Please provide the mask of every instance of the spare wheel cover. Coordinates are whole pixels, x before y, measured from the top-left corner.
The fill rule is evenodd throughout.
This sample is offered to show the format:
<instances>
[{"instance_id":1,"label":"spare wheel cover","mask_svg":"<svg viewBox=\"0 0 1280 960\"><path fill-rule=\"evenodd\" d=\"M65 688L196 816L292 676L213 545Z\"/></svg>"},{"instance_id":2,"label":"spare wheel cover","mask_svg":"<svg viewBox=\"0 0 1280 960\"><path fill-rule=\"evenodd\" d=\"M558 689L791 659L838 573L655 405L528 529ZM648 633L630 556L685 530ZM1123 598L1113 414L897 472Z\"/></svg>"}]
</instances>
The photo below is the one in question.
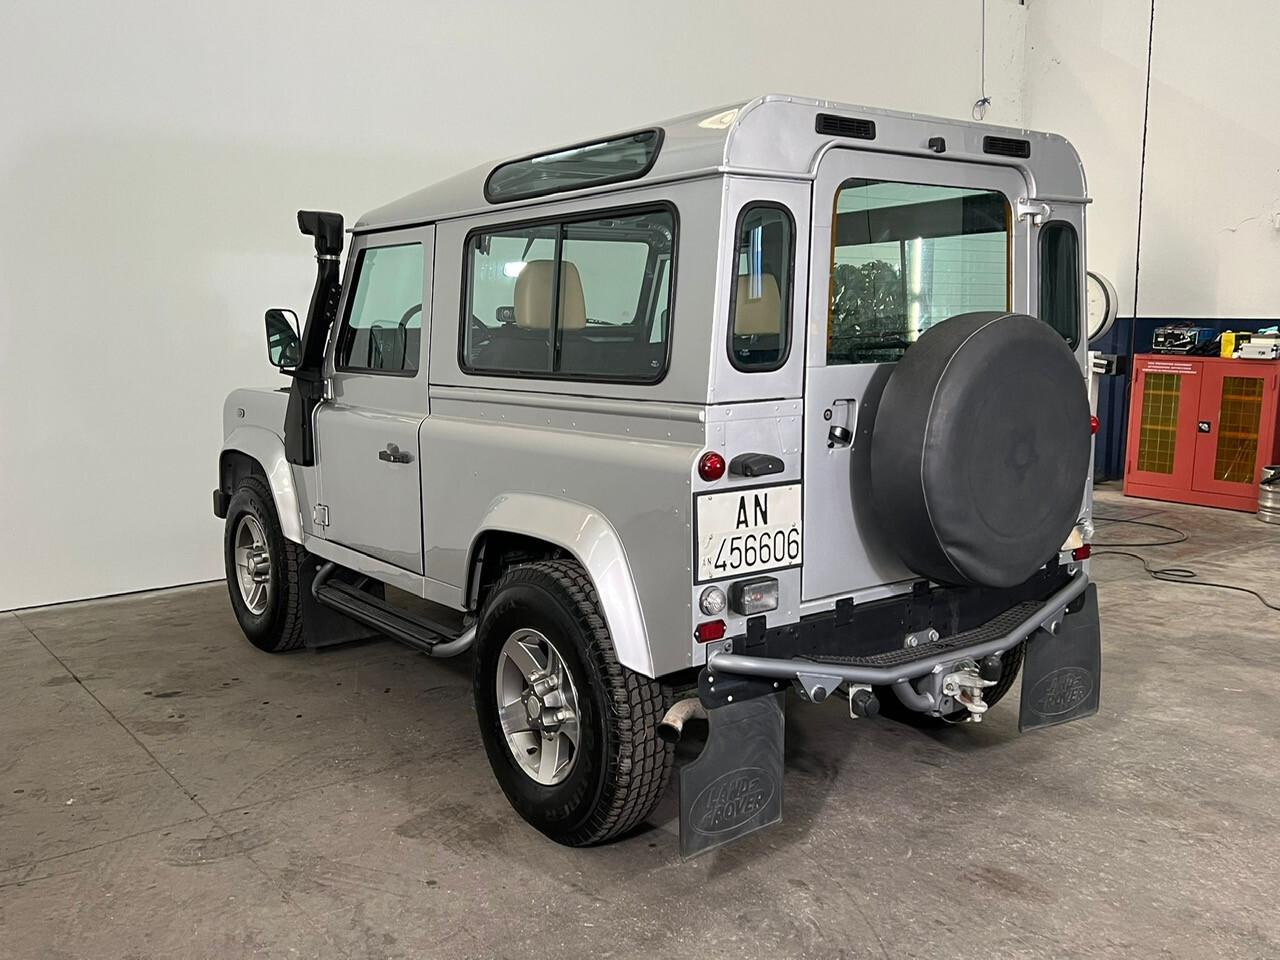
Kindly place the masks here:
<instances>
[{"instance_id":1,"label":"spare wheel cover","mask_svg":"<svg viewBox=\"0 0 1280 960\"><path fill-rule=\"evenodd\" d=\"M1027 315L986 312L956 316L927 330L896 365L880 399L873 431L870 460L872 495L885 534L908 567L922 576L944 583L1007 587L1022 583L1058 552L1078 518L1090 457L1089 407L1083 374L1071 349L1049 325Z\"/></svg>"}]
</instances>

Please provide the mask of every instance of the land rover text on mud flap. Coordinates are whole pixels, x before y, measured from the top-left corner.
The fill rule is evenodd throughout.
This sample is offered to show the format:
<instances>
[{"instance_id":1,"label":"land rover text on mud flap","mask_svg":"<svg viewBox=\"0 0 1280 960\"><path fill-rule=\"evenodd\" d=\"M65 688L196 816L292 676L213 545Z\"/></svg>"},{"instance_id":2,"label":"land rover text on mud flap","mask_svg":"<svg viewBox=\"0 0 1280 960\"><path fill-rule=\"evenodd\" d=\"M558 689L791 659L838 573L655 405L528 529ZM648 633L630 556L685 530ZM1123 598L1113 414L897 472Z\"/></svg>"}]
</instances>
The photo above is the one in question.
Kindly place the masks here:
<instances>
[{"instance_id":1,"label":"land rover text on mud flap","mask_svg":"<svg viewBox=\"0 0 1280 960\"><path fill-rule=\"evenodd\" d=\"M383 633L435 657L474 652L474 695L483 741L496 778L518 813L553 840L575 845L597 844L630 830L652 813L671 777L674 740L692 716L709 720L707 745L680 773L681 850L696 854L781 818L784 693L815 703L840 693L855 718L881 713L922 722L980 721L1022 675L1019 728L1047 727L1097 711L1101 646L1095 592L1088 579L1091 444L1082 336L1085 184L1077 153L1060 137L789 97L772 96L482 167L368 213L353 225L346 263L341 215L301 211L300 230L313 238L319 271L305 324L281 308L266 313L269 359L292 379L287 390L236 390L226 401L215 513L226 520L225 557L232 607L249 640L269 652Z\"/></svg>"}]
</instances>

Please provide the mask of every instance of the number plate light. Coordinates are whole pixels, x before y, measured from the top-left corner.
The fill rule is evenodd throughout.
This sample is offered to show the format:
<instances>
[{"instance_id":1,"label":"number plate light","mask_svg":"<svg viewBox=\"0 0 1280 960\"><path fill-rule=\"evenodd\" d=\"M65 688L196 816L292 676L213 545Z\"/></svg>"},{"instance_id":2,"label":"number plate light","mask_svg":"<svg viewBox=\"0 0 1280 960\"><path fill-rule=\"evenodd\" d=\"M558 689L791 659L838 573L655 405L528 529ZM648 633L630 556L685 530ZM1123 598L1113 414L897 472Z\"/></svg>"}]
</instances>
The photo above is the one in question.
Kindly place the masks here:
<instances>
[{"instance_id":1,"label":"number plate light","mask_svg":"<svg viewBox=\"0 0 1280 960\"><path fill-rule=\"evenodd\" d=\"M730 588L730 608L739 615L749 616L777 609L779 600L779 584L776 578L765 577L736 582Z\"/></svg>"}]
</instances>

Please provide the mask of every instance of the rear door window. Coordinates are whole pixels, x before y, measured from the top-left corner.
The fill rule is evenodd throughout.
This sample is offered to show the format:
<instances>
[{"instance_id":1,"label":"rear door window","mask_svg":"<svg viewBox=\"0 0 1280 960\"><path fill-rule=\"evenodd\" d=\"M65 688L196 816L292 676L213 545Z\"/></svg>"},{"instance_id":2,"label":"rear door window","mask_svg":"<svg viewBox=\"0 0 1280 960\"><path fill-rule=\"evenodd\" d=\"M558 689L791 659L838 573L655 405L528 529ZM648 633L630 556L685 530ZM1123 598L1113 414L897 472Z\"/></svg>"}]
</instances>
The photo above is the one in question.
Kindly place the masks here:
<instances>
[{"instance_id":1,"label":"rear door window","mask_svg":"<svg viewBox=\"0 0 1280 960\"><path fill-rule=\"evenodd\" d=\"M835 201L827 357L828 365L896 361L926 329L955 315L978 311L1010 310L1010 208L1001 192L851 178L840 186Z\"/></svg>"}]
</instances>

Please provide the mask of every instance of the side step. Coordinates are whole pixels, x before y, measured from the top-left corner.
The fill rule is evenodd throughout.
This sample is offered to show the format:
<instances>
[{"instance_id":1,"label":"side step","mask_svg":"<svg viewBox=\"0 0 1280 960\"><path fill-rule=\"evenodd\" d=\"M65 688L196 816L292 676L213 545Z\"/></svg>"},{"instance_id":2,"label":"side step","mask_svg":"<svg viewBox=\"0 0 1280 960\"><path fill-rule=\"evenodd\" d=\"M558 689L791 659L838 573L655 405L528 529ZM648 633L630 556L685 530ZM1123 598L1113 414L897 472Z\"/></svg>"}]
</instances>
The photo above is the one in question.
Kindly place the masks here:
<instances>
[{"instance_id":1,"label":"side step","mask_svg":"<svg viewBox=\"0 0 1280 960\"><path fill-rule=\"evenodd\" d=\"M331 562L321 567L312 585L312 592L317 602L422 652L438 657L447 657L466 652L474 638L474 627L461 631L427 617L409 613L345 581L331 578L339 567Z\"/></svg>"}]
</instances>

